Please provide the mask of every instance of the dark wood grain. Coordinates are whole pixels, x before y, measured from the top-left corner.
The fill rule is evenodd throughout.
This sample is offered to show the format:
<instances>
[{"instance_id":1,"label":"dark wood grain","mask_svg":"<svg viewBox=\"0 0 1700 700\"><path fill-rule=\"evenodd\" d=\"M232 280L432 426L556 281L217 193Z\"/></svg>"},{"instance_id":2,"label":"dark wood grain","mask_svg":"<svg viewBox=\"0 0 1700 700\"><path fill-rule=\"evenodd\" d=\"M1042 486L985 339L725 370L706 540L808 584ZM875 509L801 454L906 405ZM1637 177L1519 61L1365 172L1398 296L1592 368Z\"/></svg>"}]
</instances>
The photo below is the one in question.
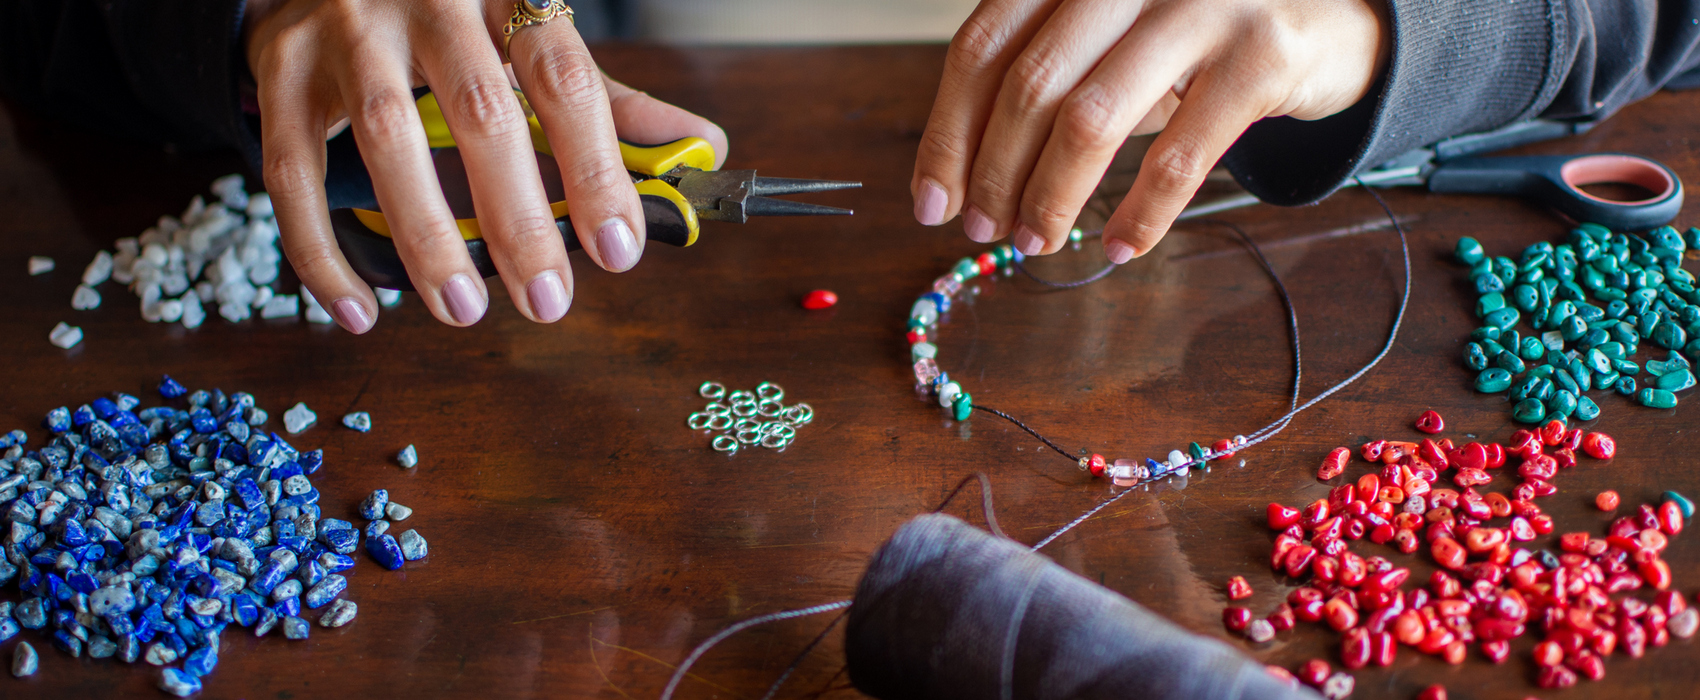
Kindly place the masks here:
<instances>
[{"instance_id":1,"label":"dark wood grain","mask_svg":"<svg viewBox=\"0 0 1700 700\"><path fill-rule=\"evenodd\" d=\"M365 337L304 323L210 321L197 331L141 322L133 298L109 283L100 310L75 313L67 303L84 262L119 236L132 236L240 163L232 156L179 156L75 133L13 113L0 120L0 274L5 360L0 366L0 429L36 427L45 410L119 389L146 396L162 372L193 386L252 391L275 416L299 400L320 411L320 423L296 442L328 453L318 480L327 514L350 518L360 497L377 487L417 510L408 524L431 539L431 557L387 573L362 556L347 595L361 605L356 623L297 643L230 632L205 697L655 697L677 661L706 636L753 615L849 597L866 558L905 519L930 509L960 477L980 469L992 475L1003 528L1030 543L1112 493L1007 424L985 414L957 424L912 394L901 325L912 299L958 258L981 251L953 224L930 230L913 223L907 182L943 60L941 46L796 49L604 49L597 56L611 74L721 122L732 136L731 165L774 175L862 180L866 188L811 199L857 209L856 217L709 225L694 249L651 247L633 272L611 276L576 257L578 290L567 319L546 327L523 320L494 285L492 312L468 330L438 325L411 293ZM1091 289L1049 294L1014 279L987 284L943 326L941 363L981 401L1023 417L1068 447L1134 458L1255 429L1283 411L1292 371L1284 318L1267 278L1223 229L1183 225L1152 253ZM1241 573L1256 587L1253 609L1272 609L1292 585L1269 574L1262 507L1273 499L1297 505L1325 494L1313 471L1327 449L1376 437L1415 438L1409 423L1427 408L1443 411L1453 432L1504 440L1513 428L1501 398L1475 394L1459 359L1474 299L1448 255L1456 236L1470 234L1504 255L1568 230L1556 216L1519 201L1398 191L1386 196L1410 224L1415 282L1404 334L1381 366L1234 466L1218 467L1181 489L1130 495L1045 550L1055 560L1204 634L1221 636L1222 582ZM1348 191L1302 211L1260 207L1229 215L1266 246L1300 312L1307 397L1347 375L1375 353L1393 316L1401 274L1391 233L1305 238L1383 216L1365 193ZM1605 394L1597 427L1617 437L1622 457L1569 470L1544 505L1564 530L1599 530L1608 518L1588 505L1597 490L1615 487L1629 504L1653 500L1667 487L1700 495L1692 405L1655 412ZM701 381L748 387L770 379L819 412L790 450L721 456L683 425ZM1659 157L1690 183L1700 181L1693 117L1700 94L1659 94L1582 137L1527 149L1541 154L1620 149ZM756 698L828 620L814 617L751 630L714 649L684 686L683 697ZM1516 698L1535 693L1525 639L1504 667L1473 658L1456 668L1406 649L1392 668L1358 672L1358 698L1410 698L1427 683L1447 683L1456 698ZM70 658L43 647L42 673L26 680L0 678L0 697L60 697L153 692L156 668ZM1678 641L1639 660L1612 657L1607 679L1562 693L1563 698L1689 698L1700 675L1694 643ZM836 634L804 662L781 696L850 696ZM1281 665L1332 653L1337 635L1307 625L1249 653ZM1682 591L1700 586L1700 537L1681 535L1667 553ZM1089 269L1101 258L1094 247L1034 265L1059 276ZM47 331L62 319L83 327L88 339L68 352L48 345ZM814 287L837 290L842 302L828 312L803 312L798 298ZM376 427L362 435L335 425L346 410L370 410ZM57 257L59 270L36 278L22 274L29 254ZM420 467L402 472L390 459L405 443L419 446ZM978 520L967 498L951 511ZM1126 187L1121 165L1108 181Z\"/></svg>"}]
</instances>

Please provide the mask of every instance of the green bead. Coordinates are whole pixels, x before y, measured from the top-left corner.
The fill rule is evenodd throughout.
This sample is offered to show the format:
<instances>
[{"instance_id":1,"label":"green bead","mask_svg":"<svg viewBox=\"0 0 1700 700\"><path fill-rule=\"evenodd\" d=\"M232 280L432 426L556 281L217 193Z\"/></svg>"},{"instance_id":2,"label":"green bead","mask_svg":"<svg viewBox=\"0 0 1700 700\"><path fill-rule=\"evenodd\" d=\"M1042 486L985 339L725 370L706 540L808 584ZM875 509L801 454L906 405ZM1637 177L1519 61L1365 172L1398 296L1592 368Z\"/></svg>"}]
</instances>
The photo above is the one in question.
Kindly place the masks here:
<instances>
[{"instance_id":1,"label":"green bead","mask_svg":"<svg viewBox=\"0 0 1700 700\"><path fill-rule=\"evenodd\" d=\"M1606 389L1610 387L1619 379L1619 375L1615 372L1597 376L1590 372L1585 371L1582 375L1577 376L1579 386L1584 391L1588 391L1595 387L1602 389Z\"/></svg>"},{"instance_id":2,"label":"green bead","mask_svg":"<svg viewBox=\"0 0 1700 700\"><path fill-rule=\"evenodd\" d=\"M1596 373L1603 374L1613 371L1613 367L1610 358L1599 349L1595 348L1588 351L1585 357L1586 367L1590 370Z\"/></svg>"},{"instance_id":3,"label":"green bead","mask_svg":"<svg viewBox=\"0 0 1700 700\"><path fill-rule=\"evenodd\" d=\"M1471 332L1470 339L1474 341L1491 340L1498 340L1503 331L1497 326L1482 326Z\"/></svg>"},{"instance_id":4,"label":"green bead","mask_svg":"<svg viewBox=\"0 0 1700 700\"><path fill-rule=\"evenodd\" d=\"M1606 314L1608 318L1621 319L1630 312L1626 303L1622 301L1611 301L1606 308ZM1630 329L1633 330L1632 324Z\"/></svg>"},{"instance_id":5,"label":"green bead","mask_svg":"<svg viewBox=\"0 0 1700 700\"><path fill-rule=\"evenodd\" d=\"M1673 392L1694 388L1696 382L1694 374L1686 369L1668 373L1657 378L1653 383L1658 389Z\"/></svg>"},{"instance_id":6,"label":"green bead","mask_svg":"<svg viewBox=\"0 0 1700 700\"><path fill-rule=\"evenodd\" d=\"M1605 342L1597 345L1596 348L1603 354L1614 361L1623 359L1628 356L1626 346L1616 342ZM1620 374L1623 371L1619 370Z\"/></svg>"},{"instance_id":7,"label":"green bead","mask_svg":"<svg viewBox=\"0 0 1700 700\"><path fill-rule=\"evenodd\" d=\"M1610 238L1612 234L1610 230L1602 225L1590 222L1585 222L1578 225L1576 231L1583 233L1595 240L1599 241L1603 241Z\"/></svg>"},{"instance_id":8,"label":"green bead","mask_svg":"<svg viewBox=\"0 0 1700 700\"><path fill-rule=\"evenodd\" d=\"M1636 400L1644 406L1657 409L1665 409L1674 408L1679 401L1673 392L1647 387L1637 393Z\"/></svg>"},{"instance_id":9,"label":"green bead","mask_svg":"<svg viewBox=\"0 0 1700 700\"><path fill-rule=\"evenodd\" d=\"M1534 284L1538 283L1546 277L1542 270L1537 268L1520 272L1516 279L1517 282L1525 284Z\"/></svg>"},{"instance_id":10,"label":"green bead","mask_svg":"<svg viewBox=\"0 0 1700 700\"><path fill-rule=\"evenodd\" d=\"M1505 351L1505 347L1498 342L1491 340L1484 340L1479 342L1488 358L1496 358L1500 353Z\"/></svg>"},{"instance_id":11,"label":"green bead","mask_svg":"<svg viewBox=\"0 0 1700 700\"><path fill-rule=\"evenodd\" d=\"M1654 343L1663 348L1671 350L1682 349L1687 343L1687 333L1678 325L1669 321L1665 321L1656 326L1651 336Z\"/></svg>"},{"instance_id":12,"label":"green bead","mask_svg":"<svg viewBox=\"0 0 1700 700\"><path fill-rule=\"evenodd\" d=\"M1600 415L1601 409L1592 399L1586 396L1579 396L1577 400L1577 405L1573 416L1580 421L1591 421L1596 419Z\"/></svg>"},{"instance_id":13,"label":"green bead","mask_svg":"<svg viewBox=\"0 0 1700 700\"><path fill-rule=\"evenodd\" d=\"M1691 227L1684 234L1684 241L1688 248L1700 248L1700 228Z\"/></svg>"},{"instance_id":14,"label":"green bead","mask_svg":"<svg viewBox=\"0 0 1700 700\"><path fill-rule=\"evenodd\" d=\"M1619 321L1609 329L1613 339L1625 345L1631 345L1638 344L1641 338L1633 325Z\"/></svg>"},{"instance_id":15,"label":"green bead","mask_svg":"<svg viewBox=\"0 0 1700 700\"><path fill-rule=\"evenodd\" d=\"M1634 396L1637 392L1637 385L1636 380L1632 377L1621 377L1613 385L1614 390L1621 395L1628 396Z\"/></svg>"},{"instance_id":16,"label":"green bead","mask_svg":"<svg viewBox=\"0 0 1700 700\"><path fill-rule=\"evenodd\" d=\"M953 270L954 273L961 276L965 279L971 279L979 275L979 268L976 262L970 258L964 258L956 264Z\"/></svg>"},{"instance_id":17,"label":"green bead","mask_svg":"<svg viewBox=\"0 0 1700 700\"><path fill-rule=\"evenodd\" d=\"M906 325L907 330L913 330L920 329L924 330L927 328L927 324L920 319L911 317L907 322Z\"/></svg>"},{"instance_id":18,"label":"green bead","mask_svg":"<svg viewBox=\"0 0 1700 700\"><path fill-rule=\"evenodd\" d=\"M960 392L954 397L952 406L953 408L954 419L958 421L963 421L968 419L972 412L972 399L970 394L966 392Z\"/></svg>"},{"instance_id":19,"label":"green bead","mask_svg":"<svg viewBox=\"0 0 1700 700\"><path fill-rule=\"evenodd\" d=\"M1519 271L1517 264L1508 257L1498 256L1493 259L1493 268L1495 276L1500 278L1502 285L1509 287L1514 281Z\"/></svg>"},{"instance_id":20,"label":"green bead","mask_svg":"<svg viewBox=\"0 0 1700 700\"><path fill-rule=\"evenodd\" d=\"M1547 364L1544 364L1530 367L1527 371L1527 375L1538 377L1545 379L1552 379L1555 374L1556 369L1553 365Z\"/></svg>"},{"instance_id":21,"label":"green bead","mask_svg":"<svg viewBox=\"0 0 1700 700\"><path fill-rule=\"evenodd\" d=\"M1538 307L1540 295L1534 286L1526 284L1520 284L1513 288L1512 293L1514 305L1525 313L1532 312Z\"/></svg>"},{"instance_id":22,"label":"green bead","mask_svg":"<svg viewBox=\"0 0 1700 700\"><path fill-rule=\"evenodd\" d=\"M1561 390L1579 394L1580 388L1574 377L1566 370L1561 369L1556 371L1555 375L1553 378Z\"/></svg>"},{"instance_id":23,"label":"green bead","mask_svg":"<svg viewBox=\"0 0 1700 700\"><path fill-rule=\"evenodd\" d=\"M1568 342L1574 342L1581 339L1590 330L1587 325L1578 315L1573 314L1559 323L1558 327L1564 340Z\"/></svg>"},{"instance_id":24,"label":"green bead","mask_svg":"<svg viewBox=\"0 0 1700 700\"><path fill-rule=\"evenodd\" d=\"M1506 308L1506 301L1503 294L1498 292L1494 292L1480 296L1476 309L1476 313L1478 317L1484 317L1488 314L1495 311Z\"/></svg>"},{"instance_id":25,"label":"green bead","mask_svg":"<svg viewBox=\"0 0 1700 700\"><path fill-rule=\"evenodd\" d=\"M1202 460L1205 454L1204 450L1200 444L1196 442L1191 442L1189 445L1187 450L1189 455L1196 460Z\"/></svg>"},{"instance_id":26,"label":"green bead","mask_svg":"<svg viewBox=\"0 0 1700 700\"><path fill-rule=\"evenodd\" d=\"M1595 291L1595 296L1607 300L1624 300L1628 295L1622 290L1610 288L1602 288Z\"/></svg>"},{"instance_id":27,"label":"green bead","mask_svg":"<svg viewBox=\"0 0 1700 700\"><path fill-rule=\"evenodd\" d=\"M1613 368L1618 374L1632 376L1639 374L1641 367L1636 363L1630 360L1613 359Z\"/></svg>"},{"instance_id":28,"label":"green bead","mask_svg":"<svg viewBox=\"0 0 1700 700\"><path fill-rule=\"evenodd\" d=\"M1457 242L1455 250L1455 257L1461 262L1467 265L1473 265L1482 261L1485 257L1485 252L1480 242L1471 237L1466 236L1460 238Z\"/></svg>"},{"instance_id":29,"label":"green bead","mask_svg":"<svg viewBox=\"0 0 1700 700\"><path fill-rule=\"evenodd\" d=\"M1667 225L1655 229L1647 234L1649 242L1654 246L1681 251L1685 249L1686 245L1680 233L1673 227Z\"/></svg>"},{"instance_id":30,"label":"green bead","mask_svg":"<svg viewBox=\"0 0 1700 700\"><path fill-rule=\"evenodd\" d=\"M1495 365L1513 373L1513 374L1522 373L1526 368L1526 363L1515 354L1509 351L1503 351L1494 358Z\"/></svg>"},{"instance_id":31,"label":"green bead","mask_svg":"<svg viewBox=\"0 0 1700 700\"><path fill-rule=\"evenodd\" d=\"M1472 342L1466 345L1465 362L1466 366L1473 371L1479 372L1488 366L1489 360L1479 343Z\"/></svg>"},{"instance_id":32,"label":"green bead","mask_svg":"<svg viewBox=\"0 0 1700 700\"><path fill-rule=\"evenodd\" d=\"M1548 416L1560 419L1568 418L1575 412L1578 402L1575 394L1566 390L1558 390L1547 402Z\"/></svg>"},{"instance_id":33,"label":"green bead","mask_svg":"<svg viewBox=\"0 0 1700 700\"><path fill-rule=\"evenodd\" d=\"M1475 383L1475 388L1478 392L1492 394L1503 392L1510 388L1513 378L1511 373L1502 368L1492 367L1479 373Z\"/></svg>"},{"instance_id":34,"label":"green bead","mask_svg":"<svg viewBox=\"0 0 1700 700\"><path fill-rule=\"evenodd\" d=\"M1591 348L1606 344L1610 341L1610 335L1605 330L1594 329L1587 332L1577 343L1579 349L1584 349Z\"/></svg>"},{"instance_id":35,"label":"green bead","mask_svg":"<svg viewBox=\"0 0 1700 700\"><path fill-rule=\"evenodd\" d=\"M1520 319L1520 313L1514 308L1502 308L1488 314L1484 317L1485 323L1502 328L1511 328L1515 326Z\"/></svg>"},{"instance_id":36,"label":"green bead","mask_svg":"<svg viewBox=\"0 0 1700 700\"><path fill-rule=\"evenodd\" d=\"M1526 399L1517 403L1512 410L1512 416L1514 420L1527 424L1536 424L1541 422L1546 415L1546 408L1541 401L1533 399Z\"/></svg>"},{"instance_id":37,"label":"green bead","mask_svg":"<svg viewBox=\"0 0 1700 700\"><path fill-rule=\"evenodd\" d=\"M1682 513L1685 519L1689 519L1693 517L1695 507L1693 501L1682 495L1674 491L1666 491L1663 495L1663 501L1674 502Z\"/></svg>"},{"instance_id":38,"label":"green bead","mask_svg":"<svg viewBox=\"0 0 1700 700\"><path fill-rule=\"evenodd\" d=\"M1541 359L1545 356L1546 348L1540 339L1532 336L1522 339L1518 353L1521 358L1530 362L1536 361Z\"/></svg>"},{"instance_id":39,"label":"green bead","mask_svg":"<svg viewBox=\"0 0 1700 700\"><path fill-rule=\"evenodd\" d=\"M1497 275L1491 274L1483 274L1474 276L1473 281L1477 294L1484 294L1502 291L1505 289L1505 284Z\"/></svg>"}]
</instances>

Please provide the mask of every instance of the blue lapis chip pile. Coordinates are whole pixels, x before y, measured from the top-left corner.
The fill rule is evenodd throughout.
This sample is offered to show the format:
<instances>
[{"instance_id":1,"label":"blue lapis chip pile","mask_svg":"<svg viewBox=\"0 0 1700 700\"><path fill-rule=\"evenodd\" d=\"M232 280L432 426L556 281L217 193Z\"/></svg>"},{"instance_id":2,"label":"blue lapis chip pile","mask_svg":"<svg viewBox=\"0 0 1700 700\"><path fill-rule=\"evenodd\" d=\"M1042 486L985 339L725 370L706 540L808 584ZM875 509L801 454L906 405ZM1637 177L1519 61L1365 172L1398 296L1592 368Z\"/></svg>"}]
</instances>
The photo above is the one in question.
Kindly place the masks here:
<instances>
[{"instance_id":1,"label":"blue lapis chip pile","mask_svg":"<svg viewBox=\"0 0 1700 700\"><path fill-rule=\"evenodd\" d=\"M42 425L52 434L45 445L27 450L28 434L18 429L0 436L0 589L14 583L22 600L0 602L0 642L28 629L38 630L65 654L148 662L164 668L159 686L182 697L201 690L201 679L217 666L220 635L231 623L263 636L280 627L290 639L305 638L310 628L302 613L329 605L345 592L361 532L349 521L321 517L320 494L308 478L323 466L322 450L300 451L273 432L261 429L267 418L249 393L188 392L167 376L158 392L176 406L141 408L139 399L123 393L49 411Z\"/></svg>"}]
</instances>

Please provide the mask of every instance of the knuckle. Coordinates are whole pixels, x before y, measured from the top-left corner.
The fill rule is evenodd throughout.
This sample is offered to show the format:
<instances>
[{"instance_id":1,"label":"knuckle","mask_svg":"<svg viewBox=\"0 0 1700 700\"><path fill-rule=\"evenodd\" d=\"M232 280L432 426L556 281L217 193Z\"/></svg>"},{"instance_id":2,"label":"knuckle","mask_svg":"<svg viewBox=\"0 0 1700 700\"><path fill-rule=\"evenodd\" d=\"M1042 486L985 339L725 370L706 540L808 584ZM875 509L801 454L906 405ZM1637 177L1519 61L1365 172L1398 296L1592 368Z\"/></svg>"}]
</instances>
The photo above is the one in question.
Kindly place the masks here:
<instances>
[{"instance_id":1,"label":"knuckle","mask_svg":"<svg viewBox=\"0 0 1700 700\"><path fill-rule=\"evenodd\" d=\"M404 91L390 88L379 88L363 96L352 119L374 144L392 143L408 139L421 128L411 95Z\"/></svg>"},{"instance_id":2,"label":"knuckle","mask_svg":"<svg viewBox=\"0 0 1700 700\"><path fill-rule=\"evenodd\" d=\"M633 191L631 177L623 170L612 167L608 162L584 162L573 168L569 191L576 192L593 197L612 198L623 192Z\"/></svg>"},{"instance_id":3,"label":"knuckle","mask_svg":"<svg viewBox=\"0 0 1700 700\"><path fill-rule=\"evenodd\" d=\"M602 76L589 56L575 50L557 47L538 51L531 64L532 84L531 91L548 101L576 105L589 104L598 100L602 90Z\"/></svg>"},{"instance_id":4,"label":"knuckle","mask_svg":"<svg viewBox=\"0 0 1700 700\"><path fill-rule=\"evenodd\" d=\"M996 64L1006 37L991 21L977 13L963 23L953 38L947 53L947 64L955 70L966 72L977 72L989 69Z\"/></svg>"},{"instance_id":5,"label":"knuckle","mask_svg":"<svg viewBox=\"0 0 1700 700\"><path fill-rule=\"evenodd\" d=\"M1147 158L1147 162L1142 168L1142 177L1147 169L1156 180L1152 183L1158 192L1172 192L1186 189L1204 178L1214 163L1206 147L1195 138L1181 136L1162 148L1154 150Z\"/></svg>"},{"instance_id":6,"label":"knuckle","mask_svg":"<svg viewBox=\"0 0 1700 700\"><path fill-rule=\"evenodd\" d=\"M551 242L559 243L560 235L553 219L532 215L523 215L514 218L503 235L504 246L517 262L526 263L526 266L547 264L546 260L540 259L549 252L548 247Z\"/></svg>"},{"instance_id":7,"label":"knuckle","mask_svg":"<svg viewBox=\"0 0 1700 700\"><path fill-rule=\"evenodd\" d=\"M479 75L456 91L451 104L460 127L469 133L488 136L505 132L517 128L521 117L518 102L505 80L498 82Z\"/></svg>"},{"instance_id":8,"label":"knuckle","mask_svg":"<svg viewBox=\"0 0 1700 700\"><path fill-rule=\"evenodd\" d=\"M267 148L263 157L262 178L268 191L275 197L286 200L303 196L320 185L313 173L316 169L310 156L293 149Z\"/></svg>"},{"instance_id":9,"label":"knuckle","mask_svg":"<svg viewBox=\"0 0 1700 700\"><path fill-rule=\"evenodd\" d=\"M1033 202L1027 207L1027 213L1024 219L1030 223L1037 230L1055 233L1059 231L1066 231L1068 226L1072 225L1076 218L1077 211L1070 210L1066 203L1046 199Z\"/></svg>"},{"instance_id":10,"label":"knuckle","mask_svg":"<svg viewBox=\"0 0 1700 700\"><path fill-rule=\"evenodd\" d=\"M1118 147L1126 135L1118 127L1120 108L1112 96L1102 89L1094 87L1088 87L1077 91L1067 99L1061 108L1057 118L1058 134L1078 151L1095 152Z\"/></svg>"},{"instance_id":11,"label":"knuckle","mask_svg":"<svg viewBox=\"0 0 1700 700\"><path fill-rule=\"evenodd\" d=\"M1064 83L1067 71L1062 59L1050 48L1037 48L1023 53L1010 68L1005 80L1005 89L1014 101L1013 106L1022 113L1038 111L1057 100L1067 87Z\"/></svg>"},{"instance_id":12,"label":"knuckle","mask_svg":"<svg viewBox=\"0 0 1700 700\"><path fill-rule=\"evenodd\" d=\"M964 139L960 133L948 133L947 130L935 125L927 128L922 137L921 151L933 158L942 158L955 163L964 163L968 157L967 147Z\"/></svg>"}]
</instances>

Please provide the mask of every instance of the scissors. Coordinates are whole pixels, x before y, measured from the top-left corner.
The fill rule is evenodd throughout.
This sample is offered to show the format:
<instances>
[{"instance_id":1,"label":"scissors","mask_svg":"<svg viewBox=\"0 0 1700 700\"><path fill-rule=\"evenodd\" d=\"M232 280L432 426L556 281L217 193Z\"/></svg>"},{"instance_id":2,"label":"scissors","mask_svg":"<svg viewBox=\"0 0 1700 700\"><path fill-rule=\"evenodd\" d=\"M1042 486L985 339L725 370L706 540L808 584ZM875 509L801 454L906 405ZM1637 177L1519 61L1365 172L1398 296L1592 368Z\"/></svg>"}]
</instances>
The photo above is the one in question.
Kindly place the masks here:
<instances>
[{"instance_id":1,"label":"scissors","mask_svg":"<svg viewBox=\"0 0 1700 700\"><path fill-rule=\"evenodd\" d=\"M781 195L859 188L860 182L761 177L753 170L714 170L714 148L703 139L693 137L662 144L646 145L621 142L618 149L642 204L648 239L683 247L696 243L701 220L744 223L752 216L852 215L852 210L777 198ZM383 213L373 208L354 206L331 209L330 218L338 243L351 267L368 284L386 289L409 290L414 289L391 237L391 230ZM497 274L474 213L458 149L434 94L424 90L415 100L446 198L475 267L486 279ZM557 168L547 138L520 90L514 91L527 115L532 143L551 198L551 211L568 252L583 248L568 217L568 206L561 195Z\"/></svg>"},{"instance_id":2,"label":"scissors","mask_svg":"<svg viewBox=\"0 0 1700 700\"><path fill-rule=\"evenodd\" d=\"M1426 186L1431 192L1513 195L1535 200L1578 222L1594 222L1616 230L1645 230L1668 223L1680 212L1684 192L1679 177L1665 165L1645 157L1622 153L1598 153L1569 156L1478 156L1474 154L1585 132L1591 125L1533 119L1486 133L1462 135L1441 141L1428 148L1416 149L1362 174L1345 185L1396 186ZM1182 220L1205 216L1258 203L1254 195L1241 194L1188 207L1178 218ZM1630 183L1652 194L1632 202L1608 199L1586 192L1581 187L1605 183Z\"/></svg>"}]
</instances>

